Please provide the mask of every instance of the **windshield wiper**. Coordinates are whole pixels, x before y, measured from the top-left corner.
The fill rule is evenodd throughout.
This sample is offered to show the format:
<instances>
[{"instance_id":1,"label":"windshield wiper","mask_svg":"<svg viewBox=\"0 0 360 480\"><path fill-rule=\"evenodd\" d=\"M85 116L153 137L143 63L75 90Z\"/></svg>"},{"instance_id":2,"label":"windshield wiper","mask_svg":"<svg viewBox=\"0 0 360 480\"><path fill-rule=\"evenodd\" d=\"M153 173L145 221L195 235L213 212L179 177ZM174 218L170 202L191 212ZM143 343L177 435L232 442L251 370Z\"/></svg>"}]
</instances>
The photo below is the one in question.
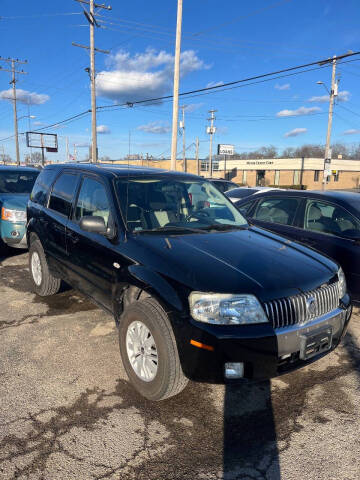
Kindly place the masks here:
<instances>
[{"instance_id":1,"label":"windshield wiper","mask_svg":"<svg viewBox=\"0 0 360 480\"><path fill-rule=\"evenodd\" d=\"M203 228L203 230L213 230L224 231L232 229L239 229L243 230L248 228L250 226L246 224L245 225L241 225L223 224L212 224Z\"/></svg>"},{"instance_id":2,"label":"windshield wiper","mask_svg":"<svg viewBox=\"0 0 360 480\"><path fill-rule=\"evenodd\" d=\"M185 232L198 233L205 233L204 229L182 226L168 226L163 227L158 227L151 229L144 229L131 232L134 233L160 233L164 232L169 233L167 232L175 231L180 233L181 231Z\"/></svg>"}]
</instances>

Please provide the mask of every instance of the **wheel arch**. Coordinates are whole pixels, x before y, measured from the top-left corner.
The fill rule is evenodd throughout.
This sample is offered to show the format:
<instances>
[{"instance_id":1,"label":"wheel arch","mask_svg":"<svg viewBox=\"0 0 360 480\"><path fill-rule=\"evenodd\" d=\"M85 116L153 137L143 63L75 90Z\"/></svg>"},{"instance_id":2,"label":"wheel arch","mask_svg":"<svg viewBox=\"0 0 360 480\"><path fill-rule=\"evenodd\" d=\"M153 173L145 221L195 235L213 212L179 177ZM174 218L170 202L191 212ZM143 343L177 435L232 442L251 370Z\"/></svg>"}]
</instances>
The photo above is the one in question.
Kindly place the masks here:
<instances>
[{"instance_id":1,"label":"wheel arch","mask_svg":"<svg viewBox=\"0 0 360 480\"><path fill-rule=\"evenodd\" d=\"M141 300L147 297L152 297L160 304L165 311L170 311L174 310L182 312L184 308L183 302L174 287L161 275L143 266L137 265L129 267L130 279L129 283L121 287L117 293L115 303L115 320L118 325L121 315L126 306L136 301Z\"/></svg>"}]
</instances>

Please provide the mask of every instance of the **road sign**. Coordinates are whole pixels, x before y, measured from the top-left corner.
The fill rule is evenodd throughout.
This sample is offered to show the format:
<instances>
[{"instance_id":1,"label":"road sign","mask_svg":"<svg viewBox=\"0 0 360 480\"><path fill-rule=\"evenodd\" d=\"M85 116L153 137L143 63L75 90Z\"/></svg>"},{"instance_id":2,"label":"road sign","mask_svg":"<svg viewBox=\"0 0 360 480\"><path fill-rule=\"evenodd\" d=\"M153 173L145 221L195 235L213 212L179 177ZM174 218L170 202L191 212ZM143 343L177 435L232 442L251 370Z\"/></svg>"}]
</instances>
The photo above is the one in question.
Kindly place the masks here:
<instances>
[{"instance_id":1,"label":"road sign","mask_svg":"<svg viewBox=\"0 0 360 480\"><path fill-rule=\"evenodd\" d=\"M30 132L26 132L26 141L27 147L47 149L48 152L57 152L58 148L57 135L48 133L37 132L33 132L29 131Z\"/></svg>"},{"instance_id":2,"label":"road sign","mask_svg":"<svg viewBox=\"0 0 360 480\"><path fill-rule=\"evenodd\" d=\"M324 177L327 177L331 175L331 158L326 158L324 162Z\"/></svg>"},{"instance_id":3,"label":"road sign","mask_svg":"<svg viewBox=\"0 0 360 480\"><path fill-rule=\"evenodd\" d=\"M218 155L234 155L234 145L224 144L218 144Z\"/></svg>"}]
</instances>

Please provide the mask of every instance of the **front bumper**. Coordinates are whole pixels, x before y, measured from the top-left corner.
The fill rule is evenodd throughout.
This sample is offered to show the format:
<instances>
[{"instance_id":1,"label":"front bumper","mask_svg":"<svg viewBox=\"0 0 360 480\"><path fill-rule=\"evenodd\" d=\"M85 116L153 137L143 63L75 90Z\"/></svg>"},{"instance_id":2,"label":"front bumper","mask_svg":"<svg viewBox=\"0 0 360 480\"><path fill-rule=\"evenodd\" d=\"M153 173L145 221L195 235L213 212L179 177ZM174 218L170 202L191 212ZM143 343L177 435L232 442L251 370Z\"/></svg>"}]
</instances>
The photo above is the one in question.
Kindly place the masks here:
<instances>
[{"instance_id":1,"label":"front bumper","mask_svg":"<svg viewBox=\"0 0 360 480\"><path fill-rule=\"evenodd\" d=\"M16 248L20 248L27 249L26 232L26 227L25 222L14 223L6 221L1 221L1 238L5 244L11 247Z\"/></svg>"},{"instance_id":2,"label":"front bumper","mask_svg":"<svg viewBox=\"0 0 360 480\"><path fill-rule=\"evenodd\" d=\"M198 322L190 319L186 326L181 322L175 322L175 330L182 367L185 375L192 380L220 383L226 381L224 374L225 363L235 363L242 362L244 366L244 378L262 380L272 378L312 363L336 348L345 334L351 315L350 298L344 305L306 324L274 329L270 324L265 324L242 326L216 326ZM320 351L310 358L304 357L304 339L314 336L319 332L331 331L331 346L328 350ZM207 350L194 346L189 342L193 339L200 344L213 347L212 351Z\"/></svg>"}]
</instances>

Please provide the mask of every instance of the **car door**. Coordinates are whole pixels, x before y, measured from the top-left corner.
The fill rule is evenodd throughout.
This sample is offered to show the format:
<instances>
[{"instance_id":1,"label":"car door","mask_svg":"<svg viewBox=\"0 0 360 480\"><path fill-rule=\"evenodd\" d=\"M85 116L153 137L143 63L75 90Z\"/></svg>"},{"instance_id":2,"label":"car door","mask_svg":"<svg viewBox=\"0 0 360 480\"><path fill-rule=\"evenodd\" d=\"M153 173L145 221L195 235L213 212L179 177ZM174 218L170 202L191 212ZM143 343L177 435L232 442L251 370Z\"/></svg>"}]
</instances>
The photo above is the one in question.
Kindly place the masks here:
<instances>
[{"instance_id":1,"label":"car door","mask_svg":"<svg viewBox=\"0 0 360 480\"><path fill-rule=\"evenodd\" d=\"M67 279L66 265L67 261L66 238L66 228L68 220L72 210L72 204L75 194L79 178L79 174L63 171L56 179L52 187L49 198L47 207L42 214L42 228L46 233L42 239L43 247L48 258L50 267L59 272L62 278Z\"/></svg>"},{"instance_id":2,"label":"car door","mask_svg":"<svg viewBox=\"0 0 360 480\"><path fill-rule=\"evenodd\" d=\"M251 220L251 222L260 227L271 230L278 234L292 238L297 240L301 231L297 225L297 214L302 201L301 197L289 196L264 196L257 200L256 206L248 211L248 215Z\"/></svg>"},{"instance_id":3,"label":"car door","mask_svg":"<svg viewBox=\"0 0 360 480\"><path fill-rule=\"evenodd\" d=\"M107 309L112 310L112 289L115 279L115 267L118 256L115 251L114 243L115 231L114 213L109 187L104 180L96 176L84 174L81 180L78 194L72 216L67 225L66 238L70 274L71 276L70 283L81 291L88 295ZM85 231L80 228L79 222L83 216L99 216L103 218L108 228L108 234L104 235Z\"/></svg>"},{"instance_id":4,"label":"car door","mask_svg":"<svg viewBox=\"0 0 360 480\"><path fill-rule=\"evenodd\" d=\"M341 265L345 273L349 289L353 295L360 299L360 245L351 238L346 236L348 232L358 232L360 237L360 222L349 212L341 206L333 203L313 198L307 199L304 211L303 230L301 241L307 244L334 259Z\"/></svg>"}]
</instances>

